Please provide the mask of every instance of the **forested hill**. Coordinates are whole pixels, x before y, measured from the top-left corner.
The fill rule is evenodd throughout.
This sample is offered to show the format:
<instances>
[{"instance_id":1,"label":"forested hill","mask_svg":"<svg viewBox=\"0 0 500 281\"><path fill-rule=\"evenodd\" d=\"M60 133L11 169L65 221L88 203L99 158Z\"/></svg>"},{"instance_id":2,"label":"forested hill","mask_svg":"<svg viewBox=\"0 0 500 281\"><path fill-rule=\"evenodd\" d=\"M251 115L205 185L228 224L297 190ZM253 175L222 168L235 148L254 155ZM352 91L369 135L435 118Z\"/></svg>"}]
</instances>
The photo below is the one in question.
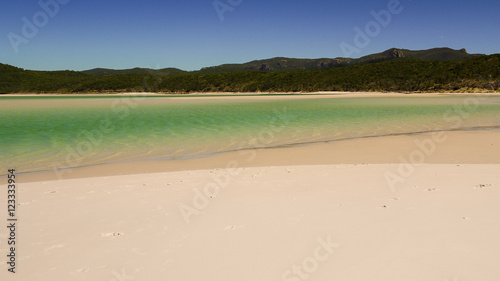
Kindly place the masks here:
<instances>
[{"instance_id":1,"label":"forested hill","mask_svg":"<svg viewBox=\"0 0 500 281\"><path fill-rule=\"evenodd\" d=\"M240 64L226 64L218 66L208 67L201 69L199 73L217 73L247 70L274 71L312 70L317 69L322 69L341 66L360 64L398 58L412 58L426 60L461 60L481 56L478 54L468 54L465 49L455 50L448 48L437 48L426 50L413 51L405 49L400 49L392 48L381 53L373 54L362 57L358 59L344 58L337 58L303 59L279 57L263 60L258 60Z\"/></svg>"},{"instance_id":2,"label":"forested hill","mask_svg":"<svg viewBox=\"0 0 500 281\"><path fill-rule=\"evenodd\" d=\"M10 65L0 64L0 94L15 93L89 93L112 92L155 92L178 93L201 92L299 92L322 91L368 91L431 92L454 91L462 92L471 91L500 91L500 54L490 55L470 55L464 50L454 50L442 48L423 51L414 51L395 49L357 59L346 59L342 62L328 64L327 59L309 60L276 58L262 64L266 67L247 67L253 65L257 66L264 61L250 62L246 64L214 67L198 71L188 72L172 68L153 70L139 68L128 70L95 69L88 71L40 71L24 70Z\"/></svg>"}]
</instances>

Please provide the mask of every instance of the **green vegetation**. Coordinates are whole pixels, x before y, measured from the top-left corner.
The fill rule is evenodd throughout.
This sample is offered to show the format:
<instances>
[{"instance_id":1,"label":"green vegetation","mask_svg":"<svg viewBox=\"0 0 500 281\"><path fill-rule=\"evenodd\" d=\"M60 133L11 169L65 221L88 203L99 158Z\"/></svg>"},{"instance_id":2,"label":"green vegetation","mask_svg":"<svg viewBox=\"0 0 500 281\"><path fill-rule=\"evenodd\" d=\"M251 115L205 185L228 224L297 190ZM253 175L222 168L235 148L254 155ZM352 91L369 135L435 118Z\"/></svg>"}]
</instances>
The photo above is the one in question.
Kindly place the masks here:
<instances>
[{"instance_id":1,"label":"green vegetation","mask_svg":"<svg viewBox=\"0 0 500 281\"><path fill-rule=\"evenodd\" d=\"M198 73L208 74L249 70L262 71L281 71L310 70L321 69L351 65L369 63L402 57L426 60L462 60L479 56L479 55L468 54L465 50L455 50L448 48L437 48L426 50L414 51L403 49L392 48L384 52L365 56L358 59L344 58L339 58L331 59L327 58L315 59L302 59L279 57L270 59L253 61L241 64L227 64L201 69Z\"/></svg>"},{"instance_id":2,"label":"green vegetation","mask_svg":"<svg viewBox=\"0 0 500 281\"><path fill-rule=\"evenodd\" d=\"M411 51L392 49L385 52L358 59L330 65L324 64L318 69L310 69L320 61L328 59L310 60L276 58L267 64L269 69L243 69L236 64L222 72L216 69L187 72L176 69L166 69L154 71L146 69L120 70L97 69L85 72L67 71L35 71L25 70L0 63L0 94L4 93L93 93L125 91L130 92L153 92L176 93L203 92L300 92L323 91L371 91L430 92L453 91L459 92L472 91L500 91L500 54L485 56L468 55L463 50L450 52L445 49L434 49L433 52L419 53L425 51ZM290 69L272 70L282 60L287 60L287 65L302 66ZM261 61L246 63L259 65ZM436 61L437 56L444 58ZM461 56L469 57L464 60Z\"/></svg>"},{"instance_id":3,"label":"green vegetation","mask_svg":"<svg viewBox=\"0 0 500 281\"><path fill-rule=\"evenodd\" d=\"M90 74L97 76L107 76L111 75L130 74L156 74L165 75L185 73L186 71L181 70L176 68L168 68L156 70L143 68L138 68L119 70L110 69L96 68L97 69L87 70L82 72Z\"/></svg>"}]
</instances>

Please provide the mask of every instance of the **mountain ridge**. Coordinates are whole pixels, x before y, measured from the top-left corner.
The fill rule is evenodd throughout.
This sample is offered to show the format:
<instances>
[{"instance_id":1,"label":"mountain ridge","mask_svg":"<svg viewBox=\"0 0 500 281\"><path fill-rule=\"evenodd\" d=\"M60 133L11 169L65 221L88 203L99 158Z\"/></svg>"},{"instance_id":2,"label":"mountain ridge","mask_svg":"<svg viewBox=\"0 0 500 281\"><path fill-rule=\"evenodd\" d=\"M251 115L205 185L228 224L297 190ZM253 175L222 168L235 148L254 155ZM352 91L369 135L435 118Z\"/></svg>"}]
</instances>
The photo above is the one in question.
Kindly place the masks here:
<instances>
[{"instance_id":1,"label":"mountain ridge","mask_svg":"<svg viewBox=\"0 0 500 281\"><path fill-rule=\"evenodd\" d=\"M456 50L445 47L422 50L418 50L414 51L406 49L392 48L382 52L368 55L358 58L347 58L341 57L333 58L301 59L297 58L277 57L260 60L256 60L239 64L225 64L203 68L196 72L205 73L216 73L232 71L250 70L273 71L300 70L307 70L318 69L355 64L366 63L378 60L385 60L405 57L428 60L460 60L483 55L484 54L468 54L466 49Z\"/></svg>"},{"instance_id":2,"label":"mountain ridge","mask_svg":"<svg viewBox=\"0 0 500 281\"><path fill-rule=\"evenodd\" d=\"M321 69L363 63L367 63L371 61L392 59L405 57L428 60L460 60L482 55L483 54L468 54L465 49L457 50L445 47L422 50L415 51L406 49L392 48L382 52L368 55L358 58L346 58L342 57L332 58L313 58L315 59L301 58L277 57L257 60L241 63L233 63L204 67L199 70L187 71L173 67L161 69L140 68L122 69L97 68L81 71L81 72L99 76L126 74L160 74L165 75L187 73L201 73L205 74L229 72L240 71L282 71L305 70Z\"/></svg>"},{"instance_id":3,"label":"mountain ridge","mask_svg":"<svg viewBox=\"0 0 500 281\"><path fill-rule=\"evenodd\" d=\"M263 61L254 61L243 64L226 65L203 71L188 72L172 68L153 70L142 68L123 70L95 69L90 71L42 71L26 70L0 63L0 94L17 93L92 93L137 92L182 93L198 92L202 93L215 92L304 92L327 91L365 91L434 92L450 91L461 92L484 91L500 91L500 54L488 55L472 55L463 50L454 50L447 48L442 48L420 51L413 51L393 48L383 52L359 58L334 61L327 59L289 59L280 57L267 60L258 68Z\"/></svg>"}]
</instances>

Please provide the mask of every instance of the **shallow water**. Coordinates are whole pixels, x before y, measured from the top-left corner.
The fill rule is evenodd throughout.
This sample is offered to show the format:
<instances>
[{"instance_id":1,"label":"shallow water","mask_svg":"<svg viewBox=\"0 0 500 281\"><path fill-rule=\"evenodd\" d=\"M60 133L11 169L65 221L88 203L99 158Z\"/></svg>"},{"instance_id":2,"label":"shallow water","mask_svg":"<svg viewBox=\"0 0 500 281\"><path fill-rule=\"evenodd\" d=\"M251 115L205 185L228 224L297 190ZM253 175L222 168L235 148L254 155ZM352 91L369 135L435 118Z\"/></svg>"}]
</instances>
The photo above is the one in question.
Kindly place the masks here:
<instances>
[{"instance_id":1,"label":"shallow water","mask_svg":"<svg viewBox=\"0 0 500 281\"><path fill-rule=\"evenodd\" d=\"M440 130L464 130L500 127L500 105L496 97L455 97L345 98L254 100L229 100L180 98L166 97L115 98L105 97L93 98L87 97L49 97L0 98L0 150L1 174L5 174L6 169L15 168L20 172L60 169L137 159L173 159L197 157L223 152L258 147L273 147L365 137L413 133Z\"/></svg>"}]
</instances>

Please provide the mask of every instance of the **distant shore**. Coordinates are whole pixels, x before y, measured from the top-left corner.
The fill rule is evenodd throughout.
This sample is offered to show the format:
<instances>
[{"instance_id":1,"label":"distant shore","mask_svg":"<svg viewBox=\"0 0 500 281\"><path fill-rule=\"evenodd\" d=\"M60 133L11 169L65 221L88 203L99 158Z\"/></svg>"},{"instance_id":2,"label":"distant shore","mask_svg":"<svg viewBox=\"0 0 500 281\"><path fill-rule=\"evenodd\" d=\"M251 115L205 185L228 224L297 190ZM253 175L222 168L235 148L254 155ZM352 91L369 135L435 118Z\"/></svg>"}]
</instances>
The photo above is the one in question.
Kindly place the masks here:
<instances>
[{"instance_id":1,"label":"distant shore","mask_svg":"<svg viewBox=\"0 0 500 281\"><path fill-rule=\"evenodd\" d=\"M11 97L20 96L33 97L56 96L60 97L67 96L121 96L142 97L146 96L159 97L234 97L242 96L267 97L278 97L282 96L291 97L300 97L304 96L309 97L314 96L319 97L323 96L328 97L395 97L410 96L414 97L423 96L427 97L438 96L453 96L476 95L490 95L495 96L500 95L500 92L481 91L477 92L368 92L364 91L358 92L332 91L319 91L317 92L219 92L197 93L168 93L146 92L121 92L99 93L16 93L0 95L0 97Z\"/></svg>"}]
</instances>

